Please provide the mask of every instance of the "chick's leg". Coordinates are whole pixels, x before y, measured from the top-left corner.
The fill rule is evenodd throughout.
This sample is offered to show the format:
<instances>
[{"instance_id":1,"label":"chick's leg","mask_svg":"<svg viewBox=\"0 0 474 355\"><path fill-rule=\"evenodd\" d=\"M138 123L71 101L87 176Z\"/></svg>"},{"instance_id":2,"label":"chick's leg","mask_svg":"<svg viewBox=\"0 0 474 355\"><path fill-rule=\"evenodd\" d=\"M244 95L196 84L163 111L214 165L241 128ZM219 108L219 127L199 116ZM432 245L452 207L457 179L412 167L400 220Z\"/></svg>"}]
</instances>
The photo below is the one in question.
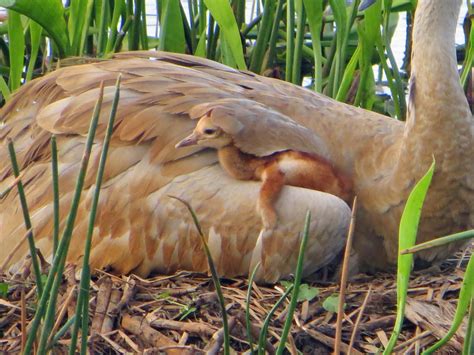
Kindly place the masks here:
<instances>
[{"instance_id":1,"label":"chick's leg","mask_svg":"<svg viewBox=\"0 0 474 355\"><path fill-rule=\"evenodd\" d=\"M274 206L274 204L278 197L285 183L285 175L279 169L277 165L272 165L265 169L262 175L262 185L260 190L258 203L257 206L257 210L261 217L264 227L268 229L272 229L276 226L277 220L277 215Z\"/></svg>"}]
</instances>

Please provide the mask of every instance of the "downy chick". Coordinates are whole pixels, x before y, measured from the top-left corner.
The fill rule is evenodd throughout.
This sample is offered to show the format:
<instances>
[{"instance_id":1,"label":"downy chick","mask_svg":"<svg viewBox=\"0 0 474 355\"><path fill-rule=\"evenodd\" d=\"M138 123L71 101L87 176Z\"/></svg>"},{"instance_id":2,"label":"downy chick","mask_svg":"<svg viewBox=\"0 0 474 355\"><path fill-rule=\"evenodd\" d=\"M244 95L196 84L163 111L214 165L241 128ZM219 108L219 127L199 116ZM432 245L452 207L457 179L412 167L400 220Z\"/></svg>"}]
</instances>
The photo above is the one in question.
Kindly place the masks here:
<instances>
[{"instance_id":1,"label":"downy chick","mask_svg":"<svg viewBox=\"0 0 474 355\"><path fill-rule=\"evenodd\" d=\"M198 122L192 134L188 136L176 144L176 148L197 145L216 149L221 167L232 177L241 180L251 180L262 181L257 208L265 228L271 229L275 227L277 222L277 215L273 205L277 199L284 185L288 185L322 191L335 195L349 203L352 196L352 184L349 178L336 170L329 161L318 155L299 151L291 150L278 151L270 155L260 157L243 152L235 145L233 137L211 119L211 112L207 112Z\"/></svg>"}]
</instances>

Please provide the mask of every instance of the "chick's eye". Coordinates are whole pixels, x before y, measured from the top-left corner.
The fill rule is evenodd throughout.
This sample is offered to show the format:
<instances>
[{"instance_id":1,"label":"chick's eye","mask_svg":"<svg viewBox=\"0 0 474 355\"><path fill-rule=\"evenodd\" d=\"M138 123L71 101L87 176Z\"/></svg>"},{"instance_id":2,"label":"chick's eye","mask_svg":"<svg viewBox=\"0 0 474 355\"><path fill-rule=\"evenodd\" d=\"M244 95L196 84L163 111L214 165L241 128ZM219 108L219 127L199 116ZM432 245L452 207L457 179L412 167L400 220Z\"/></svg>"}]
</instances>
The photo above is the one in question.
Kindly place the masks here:
<instances>
[{"instance_id":1,"label":"chick's eye","mask_svg":"<svg viewBox=\"0 0 474 355\"><path fill-rule=\"evenodd\" d=\"M209 135L214 134L215 132L215 130L213 129L207 128L209 129L205 129L204 132L204 134Z\"/></svg>"}]
</instances>

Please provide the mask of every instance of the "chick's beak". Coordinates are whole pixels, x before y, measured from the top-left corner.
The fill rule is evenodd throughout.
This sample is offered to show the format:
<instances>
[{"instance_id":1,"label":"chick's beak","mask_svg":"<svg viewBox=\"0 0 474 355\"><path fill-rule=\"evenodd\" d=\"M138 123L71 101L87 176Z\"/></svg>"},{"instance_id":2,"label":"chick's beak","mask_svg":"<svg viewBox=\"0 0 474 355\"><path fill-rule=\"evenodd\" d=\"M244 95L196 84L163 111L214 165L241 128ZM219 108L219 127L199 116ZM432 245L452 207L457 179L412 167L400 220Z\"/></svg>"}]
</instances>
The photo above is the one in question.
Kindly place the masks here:
<instances>
[{"instance_id":1,"label":"chick's beak","mask_svg":"<svg viewBox=\"0 0 474 355\"><path fill-rule=\"evenodd\" d=\"M197 136L194 132L179 142L175 145L175 148L187 147L188 146L196 145L198 141L198 137Z\"/></svg>"}]
</instances>

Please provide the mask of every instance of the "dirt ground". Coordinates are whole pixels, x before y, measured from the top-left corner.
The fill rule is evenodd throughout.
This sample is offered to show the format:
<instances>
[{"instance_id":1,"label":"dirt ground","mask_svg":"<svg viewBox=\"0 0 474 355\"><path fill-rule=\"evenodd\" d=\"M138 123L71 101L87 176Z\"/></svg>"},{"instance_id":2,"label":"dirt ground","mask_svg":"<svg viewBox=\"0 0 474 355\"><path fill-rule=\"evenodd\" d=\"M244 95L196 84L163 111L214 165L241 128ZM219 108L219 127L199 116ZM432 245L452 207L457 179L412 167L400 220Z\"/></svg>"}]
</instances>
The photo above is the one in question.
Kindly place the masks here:
<instances>
[{"instance_id":1,"label":"dirt ground","mask_svg":"<svg viewBox=\"0 0 474 355\"><path fill-rule=\"evenodd\" d=\"M89 311L91 320L89 347L91 353L111 354L120 353L156 353L187 354L208 352L212 354L222 352L223 332L219 306L212 281L207 275L184 272L169 276L160 276L144 279L133 276L116 276L102 271L93 276ZM397 353L418 353L444 335L451 324L465 268L472 252L472 246L443 263L439 268L414 274L410 282L409 297L403 330L395 349ZM351 348L351 354L378 352L386 344L394 324L396 308L396 286L394 276L389 274L359 275L350 281L347 288L345 315L342 324L342 350L345 354ZM290 354L327 354L333 350L336 327L336 314L331 311L331 296L338 292L338 286L320 279L309 282L304 286L306 298L298 304L287 348ZM22 328L31 320L34 313L35 288L27 265L18 275L0 274L0 283L8 284L8 290L0 290L0 353L19 353L22 346ZM232 349L236 354L249 351L245 322L245 303L248 284L245 278L221 280L228 314ZM284 283L271 287L253 286L250 310L253 337L258 339L259 331L267 314L284 292ZM62 286L55 328L59 329L74 312L77 286L74 267L69 266ZM266 347L268 353L274 352L279 341L289 302L287 299L276 311L270 323ZM441 353L461 353L466 323ZM53 353L66 353L71 335L67 332L56 343Z\"/></svg>"}]
</instances>

